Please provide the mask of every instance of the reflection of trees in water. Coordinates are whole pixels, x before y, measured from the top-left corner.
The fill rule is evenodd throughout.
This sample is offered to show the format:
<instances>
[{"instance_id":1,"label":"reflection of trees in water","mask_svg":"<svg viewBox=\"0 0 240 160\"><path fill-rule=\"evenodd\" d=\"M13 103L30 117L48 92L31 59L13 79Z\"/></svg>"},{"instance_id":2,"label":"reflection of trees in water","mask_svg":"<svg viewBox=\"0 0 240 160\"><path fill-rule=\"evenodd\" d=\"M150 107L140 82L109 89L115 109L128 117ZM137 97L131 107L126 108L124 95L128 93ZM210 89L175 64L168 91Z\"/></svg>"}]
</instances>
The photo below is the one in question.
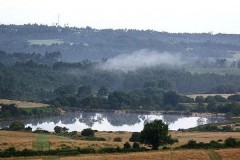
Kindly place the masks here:
<instances>
[{"instance_id":1,"label":"reflection of trees in water","mask_svg":"<svg viewBox=\"0 0 240 160\"><path fill-rule=\"evenodd\" d=\"M139 118L140 120L144 121L144 125L152 121L148 115L140 115Z\"/></svg>"},{"instance_id":2,"label":"reflection of trees in water","mask_svg":"<svg viewBox=\"0 0 240 160\"><path fill-rule=\"evenodd\" d=\"M93 112L70 112L64 114L60 116L56 116L39 118L23 120L20 120L25 124L33 124L31 125L36 126L39 124L48 123L53 122L55 125L61 121L61 123L66 125L70 124L74 124L79 117L79 121L89 126L90 127L92 127L94 123L98 123L101 124L104 119L108 120L109 123L114 126L131 125L142 122L143 120L145 125L148 122L152 121L151 116L152 115L141 115L134 113L116 114L118 113L106 112L99 113ZM200 125L204 123L221 123L225 122L225 118L224 117L220 117L212 116L213 117L208 117L206 121L202 118L197 119L197 125ZM176 122L179 118L186 117L182 115L175 115L163 114L163 121L169 124L172 123ZM1 121L0 123L0 127L3 128L9 126L9 124L13 121Z\"/></svg>"},{"instance_id":3,"label":"reflection of trees in water","mask_svg":"<svg viewBox=\"0 0 240 160\"><path fill-rule=\"evenodd\" d=\"M139 118L139 115L134 113L102 113L103 117L105 117L111 125L116 126L129 125L133 125L137 123L140 123L141 122Z\"/></svg>"},{"instance_id":4,"label":"reflection of trees in water","mask_svg":"<svg viewBox=\"0 0 240 160\"><path fill-rule=\"evenodd\" d=\"M197 125L201 125L205 124L206 121L205 118L201 117L197 119Z\"/></svg>"},{"instance_id":5,"label":"reflection of trees in water","mask_svg":"<svg viewBox=\"0 0 240 160\"><path fill-rule=\"evenodd\" d=\"M80 122L85 124L90 127L92 127L94 123L99 122L97 123L101 123L103 120L102 114L98 114L94 112L83 112L81 117L79 119Z\"/></svg>"},{"instance_id":6,"label":"reflection of trees in water","mask_svg":"<svg viewBox=\"0 0 240 160\"><path fill-rule=\"evenodd\" d=\"M23 123L26 124L32 124L34 126L39 125L37 124L48 123L53 122L55 124L59 122L60 120L60 116L53 116L49 117L45 117L33 119L24 120Z\"/></svg>"},{"instance_id":7,"label":"reflection of trees in water","mask_svg":"<svg viewBox=\"0 0 240 160\"><path fill-rule=\"evenodd\" d=\"M207 121L205 122L210 123L221 123L225 122L225 118L223 117L211 116L213 117L207 117Z\"/></svg>"},{"instance_id":8,"label":"reflection of trees in water","mask_svg":"<svg viewBox=\"0 0 240 160\"><path fill-rule=\"evenodd\" d=\"M67 113L61 116L61 123L66 125L70 124L74 124L76 122L77 118L79 118L81 114L82 113L76 112L70 112L68 113Z\"/></svg>"},{"instance_id":9,"label":"reflection of trees in water","mask_svg":"<svg viewBox=\"0 0 240 160\"><path fill-rule=\"evenodd\" d=\"M175 123L177 121L179 120L177 119L184 117L181 115L177 115L163 114L163 121L168 124Z\"/></svg>"}]
</instances>

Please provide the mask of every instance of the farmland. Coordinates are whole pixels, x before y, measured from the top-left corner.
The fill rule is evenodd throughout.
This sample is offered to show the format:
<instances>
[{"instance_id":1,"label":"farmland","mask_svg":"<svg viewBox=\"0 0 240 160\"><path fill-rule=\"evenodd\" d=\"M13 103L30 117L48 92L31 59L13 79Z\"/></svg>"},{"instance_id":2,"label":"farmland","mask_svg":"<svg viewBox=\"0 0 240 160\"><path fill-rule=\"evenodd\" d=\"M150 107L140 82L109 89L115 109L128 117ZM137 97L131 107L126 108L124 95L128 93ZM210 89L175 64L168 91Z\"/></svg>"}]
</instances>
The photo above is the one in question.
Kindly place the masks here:
<instances>
[{"instance_id":1,"label":"farmland","mask_svg":"<svg viewBox=\"0 0 240 160\"><path fill-rule=\"evenodd\" d=\"M6 149L10 147L14 147L18 150L28 149L41 150L55 149L65 147L72 147L70 148L80 147L81 148L90 147L98 149L104 147L115 147L117 146L122 147L125 142L129 140L131 133L129 132L96 132L96 137L102 137L106 139L106 141L97 141L75 140L53 134L41 134L24 132L8 131L0 131L0 150ZM104 159L108 160L113 159L124 159L128 160L133 159L173 159L171 160L180 159L212 159L217 156L223 159L227 159L231 157L230 159L237 159L240 152L240 149L222 149L218 150L177 150L155 151L133 153L117 154L94 154L76 156L62 157L30 157L26 159L64 159L68 160L83 159L93 159L100 160ZM184 132L171 131L170 133L173 138L178 138L179 142L173 145L172 148L174 148L187 143L190 139L194 139L198 142L209 142L212 140L224 140L229 137L240 138L240 133L236 132ZM122 142L115 142L112 140L116 137L122 137Z\"/></svg>"},{"instance_id":2,"label":"farmland","mask_svg":"<svg viewBox=\"0 0 240 160\"><path fill-rule=\"evenodd\" d=\"M22 101L14 100L0 99L0 104L15 104L17 107L22 108L37 108L50 106L48 104L38 103L30 102Z\"/></svg>"}]
</instances>

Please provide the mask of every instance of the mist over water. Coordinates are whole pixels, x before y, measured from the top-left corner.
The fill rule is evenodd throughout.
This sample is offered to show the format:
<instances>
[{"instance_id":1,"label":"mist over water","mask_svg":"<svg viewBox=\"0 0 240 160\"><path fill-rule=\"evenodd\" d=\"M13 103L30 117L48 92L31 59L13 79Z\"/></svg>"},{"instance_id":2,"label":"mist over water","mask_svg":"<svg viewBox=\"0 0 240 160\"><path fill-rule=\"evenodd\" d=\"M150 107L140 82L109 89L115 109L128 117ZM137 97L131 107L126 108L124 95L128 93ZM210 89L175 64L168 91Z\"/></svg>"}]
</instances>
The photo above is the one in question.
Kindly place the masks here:
<instances>
[{"instance_id":1,"label":"mist over water","mask_svg":"<svg viewBox=\"0 0 240 160\"><path fill-rule=\"evenodd\" d=\"M146 50L148 49L141 49L143 50L136 51L131 54L122 54L110 59L109 59L104 63L99 66L100 69L105 70L120 70L125 71L134 70L142 68L160 66L158 65L173 66L177 66L182 65L185 63L182 58L181 54L171 54L167 52L159 53L161 52Z\"/></svg>"}]
</instances>

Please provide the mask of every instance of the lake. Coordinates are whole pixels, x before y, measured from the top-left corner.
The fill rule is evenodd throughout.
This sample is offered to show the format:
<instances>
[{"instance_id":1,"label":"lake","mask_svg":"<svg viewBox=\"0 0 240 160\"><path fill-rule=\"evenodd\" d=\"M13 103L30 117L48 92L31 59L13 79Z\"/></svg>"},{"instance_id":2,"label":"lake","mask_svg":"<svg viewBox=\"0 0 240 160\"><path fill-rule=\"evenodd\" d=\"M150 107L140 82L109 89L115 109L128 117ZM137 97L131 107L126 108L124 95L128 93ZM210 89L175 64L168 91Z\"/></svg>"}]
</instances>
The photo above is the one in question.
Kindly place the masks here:
<instances>
[{"instance_id":1,"label":"lake","mask_svg":"<svg viewBox=\"0 0 240 160\"><path fill-rule=\"evenodd\" d=\"M54 127L57 126L65 127L69 128L69 131L80 131L86 128L92 128L93 130L106 131L123 131L138 132L142 130L145 123L149 122L155 119L162 119L165 123L169 124L169 129L171 130L186 129L200 125L210 123L221 123L225 121L225 117L210 116L212 117L188 116L181 114L158 114L136 113L125 113L103 112L70 112L64 114L60 116L48 117L33 119L23 120L22 122L27 126L31 127L35 130L39 128L50 131L54 131ZM10 122L6 121L4 122L0 122L0 127L2 128L8 126Z\"/></svg>"}]
</instances>

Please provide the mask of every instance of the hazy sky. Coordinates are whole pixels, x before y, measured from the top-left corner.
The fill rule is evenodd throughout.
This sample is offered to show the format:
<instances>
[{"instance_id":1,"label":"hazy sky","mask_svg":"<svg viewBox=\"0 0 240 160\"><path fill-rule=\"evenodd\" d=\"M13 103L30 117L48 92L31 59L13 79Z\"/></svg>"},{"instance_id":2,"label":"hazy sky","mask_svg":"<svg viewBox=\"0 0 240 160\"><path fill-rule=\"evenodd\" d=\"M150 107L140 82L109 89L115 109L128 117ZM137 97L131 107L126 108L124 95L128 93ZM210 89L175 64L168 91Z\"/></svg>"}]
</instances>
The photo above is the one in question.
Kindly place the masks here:
<instances>
[{"instance_id":1,"label":"hazy sky","mask_svg":"<svg viewBox=\"0 0 240 160\"><path fill-rule=\"evenodd\" d=\"M177 32L208 32L212 31L215 33L240 33L240 0L0 0L0 24L19 24L34 23L51 25L57 22L57 15L60 14L60 24L63 25L67 23L71 26L84 27L88 26L99 29L106 28L112 28L116 29L120 28L137 29L151 29L160 31Z\"/></svg>"}]
</instances>

